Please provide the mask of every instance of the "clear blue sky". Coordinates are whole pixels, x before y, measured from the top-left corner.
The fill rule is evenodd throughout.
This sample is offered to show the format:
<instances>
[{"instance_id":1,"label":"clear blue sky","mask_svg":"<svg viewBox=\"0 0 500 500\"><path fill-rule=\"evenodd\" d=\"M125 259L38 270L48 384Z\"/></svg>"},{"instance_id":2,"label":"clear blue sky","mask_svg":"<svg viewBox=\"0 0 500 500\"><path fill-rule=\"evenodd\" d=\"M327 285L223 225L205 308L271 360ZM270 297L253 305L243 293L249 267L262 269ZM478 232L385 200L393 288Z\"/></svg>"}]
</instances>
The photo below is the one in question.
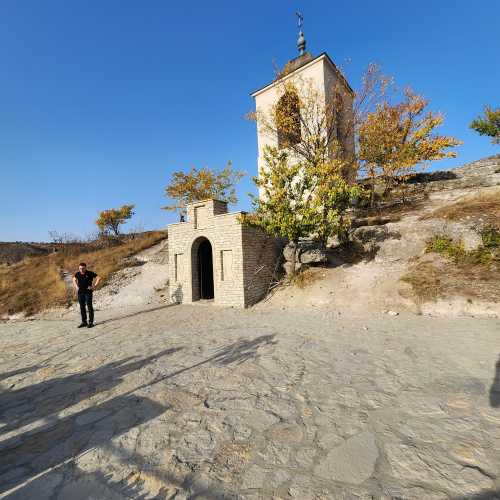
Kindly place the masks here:
<instances>
[{"instance_id":1,"label":"clear blue sky","mask_svg":"<svg viewBox=\"0 0 500 500\"><path fill-rule=\"evenodd\" d=\"M1 0L0 5L0 240L47 241L49 229L83 235L90 232L99 210L135 202L137 214L130 225L160 229L177 217L159 209L166 201L162 192L173 170L195 166L221 167L228 159L249 174L239 187L241 209L250 207L246 194L253 189L250 177L255 174L257 150L255 126L243 117L254 105L248 93L269 82L273 76L273 60L282 65L296 55L296 26L293 12L298 8L305 16L304 29L310 51L315 55L325 51L341 66L355 89L368 62L376 61L402 85L410 85L430 99L432 109L442 111L447 119L442 131L464 140L457 159L437 162L435 168L447 168L500 152L498 148L468 129L468 125L486 103L499 106L500 76L500 2L496 0L422 0L415 2L396 0L347 0L303 2L284 0L168 2L164 0L90 0L86 2L61 0Z\"/></svg>"}]
</instances>

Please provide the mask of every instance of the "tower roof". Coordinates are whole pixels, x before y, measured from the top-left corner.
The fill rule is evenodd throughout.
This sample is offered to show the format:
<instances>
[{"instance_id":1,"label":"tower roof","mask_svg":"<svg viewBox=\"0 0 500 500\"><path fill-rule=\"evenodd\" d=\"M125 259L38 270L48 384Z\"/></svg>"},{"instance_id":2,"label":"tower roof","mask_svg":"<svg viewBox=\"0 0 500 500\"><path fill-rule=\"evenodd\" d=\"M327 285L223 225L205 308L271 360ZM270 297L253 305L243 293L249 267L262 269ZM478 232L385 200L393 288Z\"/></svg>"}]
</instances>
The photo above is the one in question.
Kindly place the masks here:
<instances>
[{"instance_id":1,"label":"tower roof","mask_svg":"<svg viewBox=\"0 0 500 500\"><path fill-rule=\"evenodd\" d=\"M305 52L303 55L299 55L297 58L293 59L286 64L283 73L278 78L250 93L251 97L255 97L262 92L276 84L279 80L290 77L292 75L300 69L312 64L320 59L324 59L331 67L345 86L349 93L354 96L355 93L347 81L345 77L325 51L316 57L313 57L309 52Z\"/></svg>"}]
</instances>

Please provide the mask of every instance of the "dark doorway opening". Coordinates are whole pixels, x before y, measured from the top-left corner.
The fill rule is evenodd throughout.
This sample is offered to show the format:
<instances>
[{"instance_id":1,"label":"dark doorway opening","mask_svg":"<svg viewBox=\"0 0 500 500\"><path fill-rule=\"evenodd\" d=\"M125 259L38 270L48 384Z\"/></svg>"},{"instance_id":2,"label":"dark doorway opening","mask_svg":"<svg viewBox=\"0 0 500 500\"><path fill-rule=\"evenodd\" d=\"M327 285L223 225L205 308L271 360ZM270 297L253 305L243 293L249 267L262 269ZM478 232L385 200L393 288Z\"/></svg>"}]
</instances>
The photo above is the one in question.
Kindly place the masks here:
<instances>
[{"instance_id":1,"label":"dark doorway opening","mask_svg":"<svg viewBox=\"0 0 500 500\"><path fill-rule=\"evenodd\" d=\"M213 299L214 297L213 261L212 254L212 247L209 241L205 238L200 244L198 248L198 272L200 287L200 299Z\"/></svg>"}]
</instances>

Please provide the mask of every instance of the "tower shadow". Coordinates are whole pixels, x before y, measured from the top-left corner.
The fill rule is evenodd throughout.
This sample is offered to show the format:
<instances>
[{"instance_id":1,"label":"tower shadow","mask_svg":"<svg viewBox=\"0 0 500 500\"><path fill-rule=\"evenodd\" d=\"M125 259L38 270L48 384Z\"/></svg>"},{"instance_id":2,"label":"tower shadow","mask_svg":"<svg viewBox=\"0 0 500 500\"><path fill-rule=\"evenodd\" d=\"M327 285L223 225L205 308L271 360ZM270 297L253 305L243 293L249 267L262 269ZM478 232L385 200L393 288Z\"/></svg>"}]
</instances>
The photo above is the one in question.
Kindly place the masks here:
<instances>
[{"instance_id":1,"label":"tower shadow","mask_svg":"<svg viewBox=\"0 0 500 500\"><path fill-rule=\"evenodd\" d=\"M490 390L490 405L495 408L500 407L500 355L495 366L495 373L493 381Z\"/></svg>"}]
</instances>

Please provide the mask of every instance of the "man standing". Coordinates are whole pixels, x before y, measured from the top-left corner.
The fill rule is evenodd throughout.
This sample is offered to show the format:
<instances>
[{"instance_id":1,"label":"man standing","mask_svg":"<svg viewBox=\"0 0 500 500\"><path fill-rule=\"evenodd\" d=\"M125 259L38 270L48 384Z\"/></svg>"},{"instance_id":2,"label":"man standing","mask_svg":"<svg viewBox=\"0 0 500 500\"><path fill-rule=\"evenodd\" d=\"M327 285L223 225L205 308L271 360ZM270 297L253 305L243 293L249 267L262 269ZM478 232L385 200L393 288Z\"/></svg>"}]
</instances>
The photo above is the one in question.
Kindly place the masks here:
<instances>
[{"instance_id":1,"label":"man standing","mask_svg":"<svg viewBox=\"0 0 500 500\"><path fill-rule=\"evenodd\" d=\"M94 312L92 302L92 296L94 288L100 283L100 277L95 273L88 270L86 264L82 262L79 265L79 271L74 274L73 281L74 287L77 293L80 306L82 323L77 327L79 328L86 327L91 328L93 327L94 317ZM88 308L89 317L89 321L87 324L87 313L86 308ZM95 284L93 282L95 278Z\"/></svg>"}]
</instances>

